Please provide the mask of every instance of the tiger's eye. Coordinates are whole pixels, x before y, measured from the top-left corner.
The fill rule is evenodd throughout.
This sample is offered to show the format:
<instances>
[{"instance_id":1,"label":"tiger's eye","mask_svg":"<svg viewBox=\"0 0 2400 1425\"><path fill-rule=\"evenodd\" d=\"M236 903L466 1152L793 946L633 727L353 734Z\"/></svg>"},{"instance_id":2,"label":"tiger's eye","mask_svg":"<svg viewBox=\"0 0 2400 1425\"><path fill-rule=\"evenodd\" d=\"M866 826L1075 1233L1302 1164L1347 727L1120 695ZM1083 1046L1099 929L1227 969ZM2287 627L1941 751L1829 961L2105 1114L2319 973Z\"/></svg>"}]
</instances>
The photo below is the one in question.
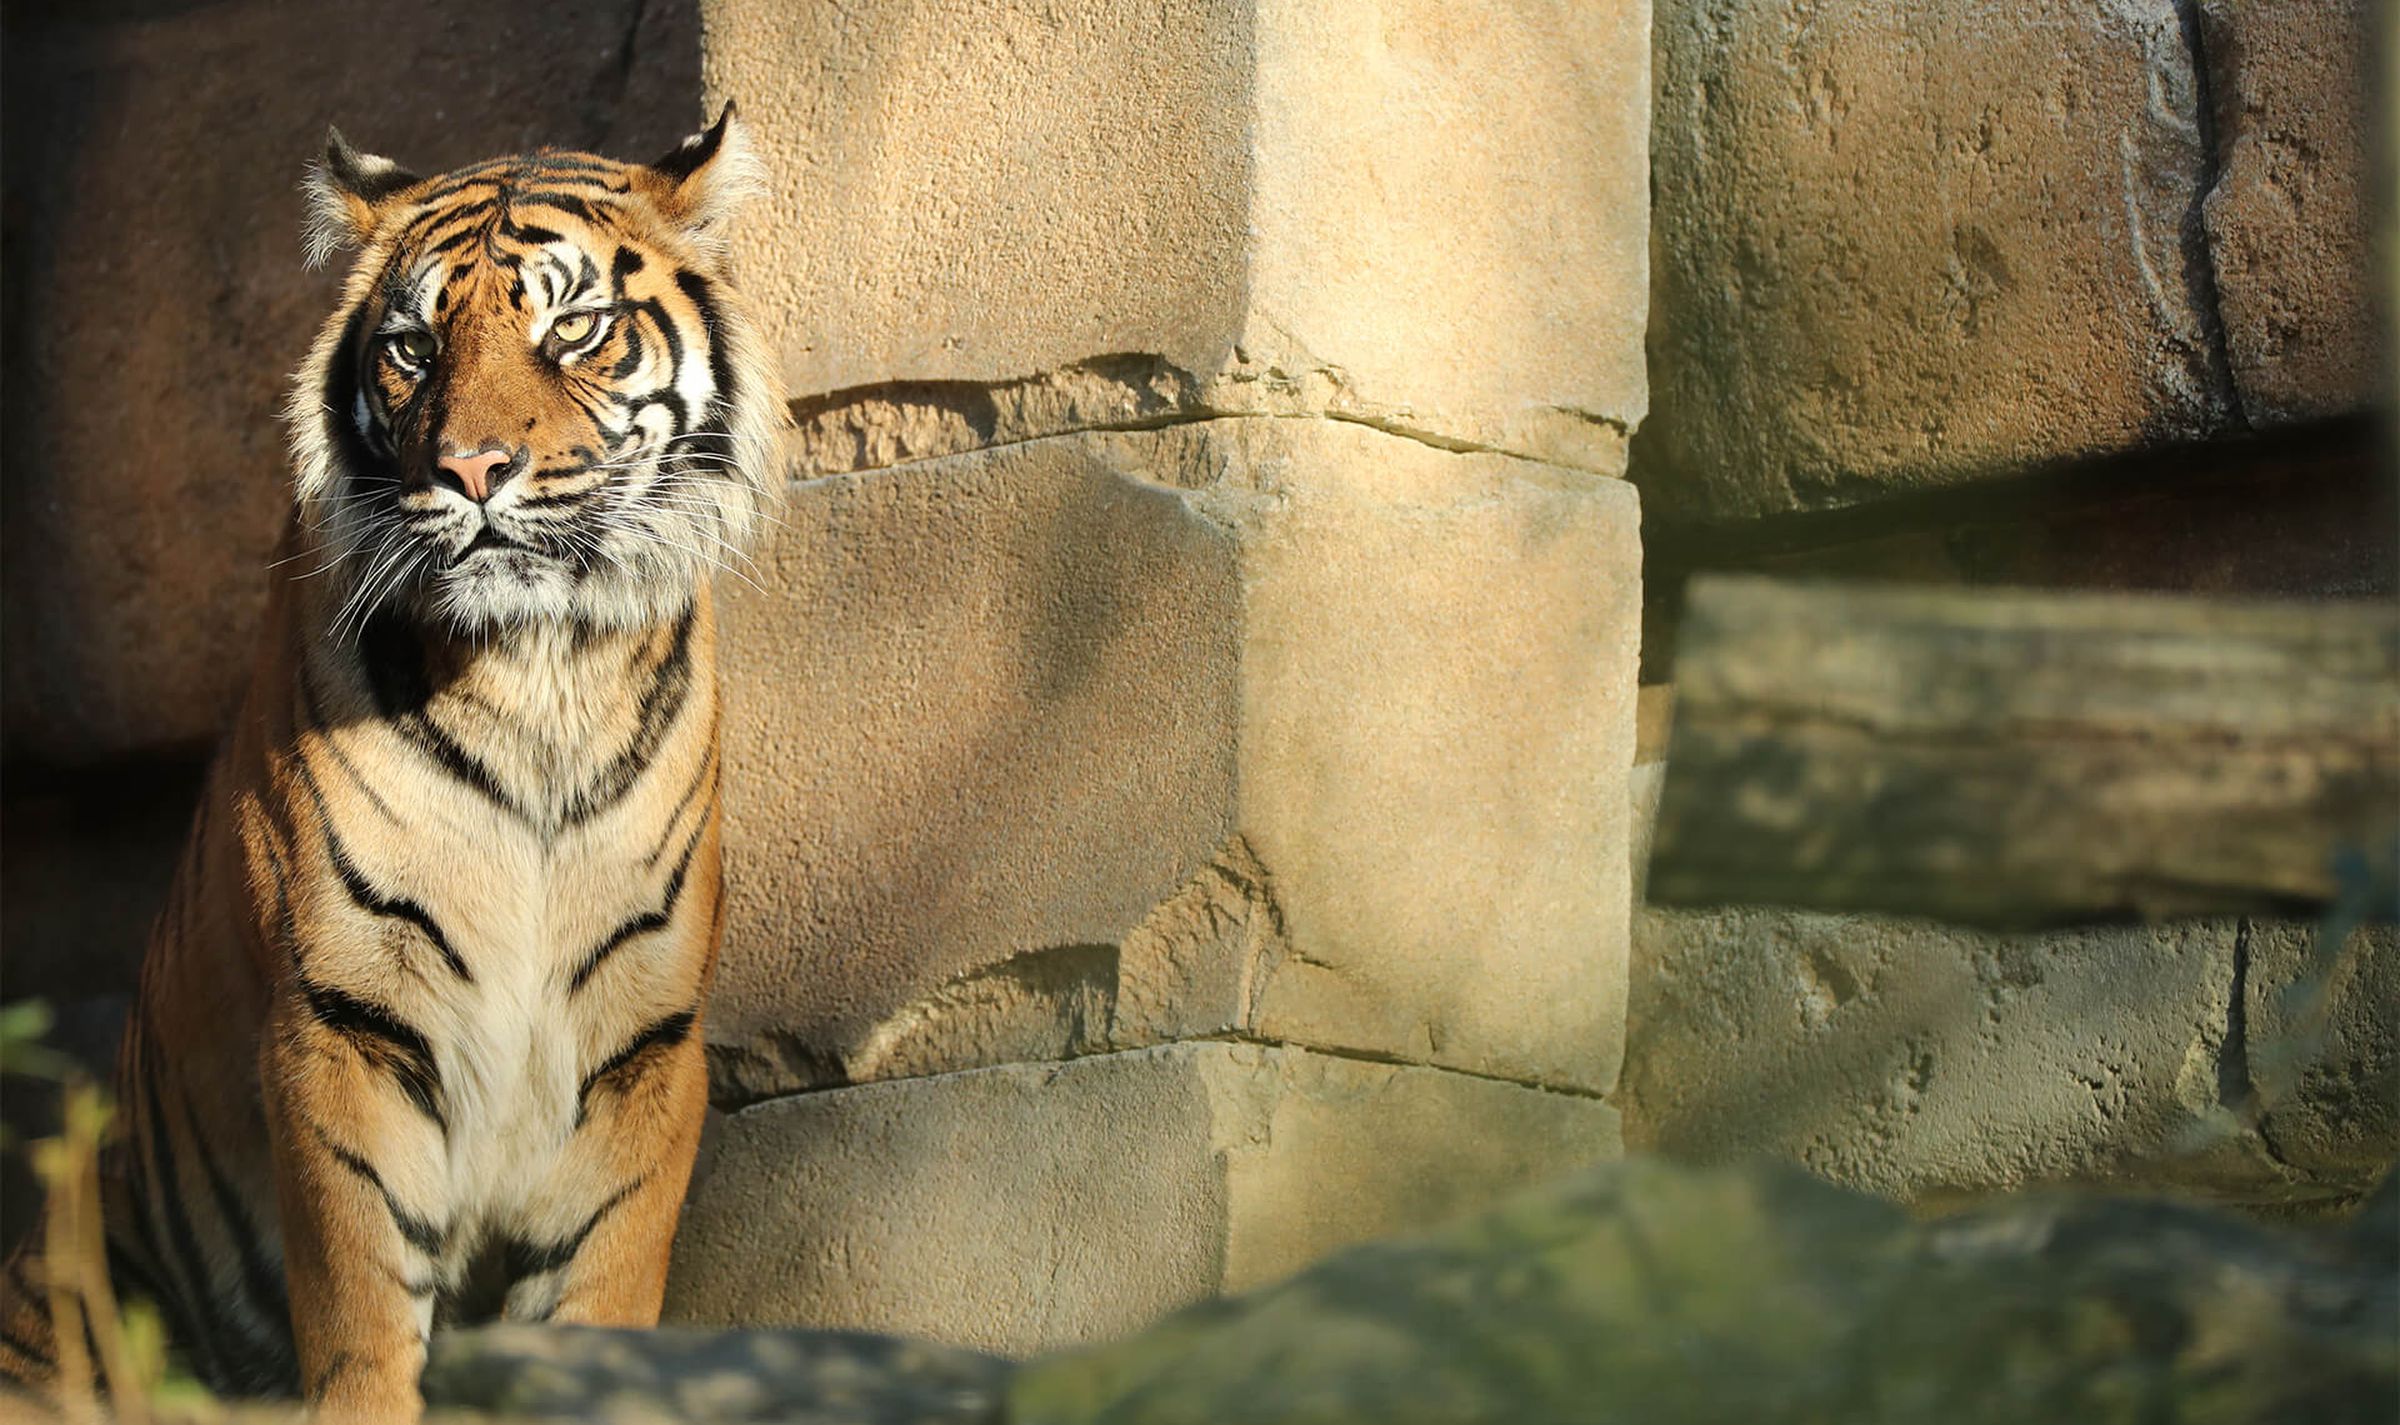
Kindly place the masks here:
<instances>
[{"instance_id":1,"label":"tiger's eye","mask_svg":"<svg viewBox=\"0 0 2400 1425\"><path fill-rule=\"evenodd\" d=\"M393 346L406 361L412 364L421 364L431 359L436 349L436 343L430 332L411 330L396 335L392 342Z\"/></svg>"},{"instance_id":2,"label":"tiger's eye","mask_svg":"<svg viewBox=\"0 0 2400 1425\"><path fill-rule=\"evenodd\" d=\"M571 346L581 342L591 336L598 324L597 315L587 312L578 312L561 317L550 326L550 334L553 340L563 346Z\"/></svg>"}]
</instances>

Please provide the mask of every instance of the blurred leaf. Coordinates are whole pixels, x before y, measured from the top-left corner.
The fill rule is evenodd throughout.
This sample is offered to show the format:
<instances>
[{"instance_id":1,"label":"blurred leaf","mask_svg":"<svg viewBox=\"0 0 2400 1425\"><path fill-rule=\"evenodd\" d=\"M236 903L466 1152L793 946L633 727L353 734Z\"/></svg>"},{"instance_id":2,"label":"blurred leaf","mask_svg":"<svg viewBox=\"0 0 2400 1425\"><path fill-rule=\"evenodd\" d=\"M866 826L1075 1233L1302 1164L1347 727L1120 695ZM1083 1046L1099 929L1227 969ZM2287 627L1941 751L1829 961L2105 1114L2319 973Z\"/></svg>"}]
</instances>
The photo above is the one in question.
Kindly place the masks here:
<instances>
[{"instance_id":1,"label":"blurred leaf","mask_svg":"<svg viewBox=\"0 0 2400 1425\"><path fill-rule=\"evenodd\" d=\"M46 1001L32 999L0 1007L0 1074L53 1079L63 1078L73 1067L71 1060L39 1042L53 1027L54 1015Z\"/></svg>"}]
</instances>

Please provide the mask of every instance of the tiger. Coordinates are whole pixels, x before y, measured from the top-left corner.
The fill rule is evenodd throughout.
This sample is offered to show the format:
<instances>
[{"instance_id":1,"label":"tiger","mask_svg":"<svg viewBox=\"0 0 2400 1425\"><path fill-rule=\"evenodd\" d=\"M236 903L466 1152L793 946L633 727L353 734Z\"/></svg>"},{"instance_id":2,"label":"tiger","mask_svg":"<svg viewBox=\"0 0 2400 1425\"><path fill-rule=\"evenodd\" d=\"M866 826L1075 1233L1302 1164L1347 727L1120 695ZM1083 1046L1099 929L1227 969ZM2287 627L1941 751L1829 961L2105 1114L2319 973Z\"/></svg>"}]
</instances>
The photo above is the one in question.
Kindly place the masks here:
<instances>
[{"instance_id":1,"label":"tiger","mask_svg":"<svg viewBox=\"0 0 2400 1425\"><path fill-rule=\"evenodd\" d=\"M433 1328L484 1319L654 1325L706 1105L702 1015L724 925L714 588L775 502L782 405L775 374L729 274L727 222L764 184L731 104L708 127L648 165L549 147L424 179L329 132L306 181L309 262L356 249L338 305L297 368L286 409L293 480L259 644L236 721L218 750L144 958L112 1080L120 1129L101 1161L101 1214L112 1290L151 1302L189 1372L219 1396L299 1398L323 1420L411 1420ZM55 1399L61 1376L37 1229L0 1272L0 1379Z\"/></svg>"}]
</instances>

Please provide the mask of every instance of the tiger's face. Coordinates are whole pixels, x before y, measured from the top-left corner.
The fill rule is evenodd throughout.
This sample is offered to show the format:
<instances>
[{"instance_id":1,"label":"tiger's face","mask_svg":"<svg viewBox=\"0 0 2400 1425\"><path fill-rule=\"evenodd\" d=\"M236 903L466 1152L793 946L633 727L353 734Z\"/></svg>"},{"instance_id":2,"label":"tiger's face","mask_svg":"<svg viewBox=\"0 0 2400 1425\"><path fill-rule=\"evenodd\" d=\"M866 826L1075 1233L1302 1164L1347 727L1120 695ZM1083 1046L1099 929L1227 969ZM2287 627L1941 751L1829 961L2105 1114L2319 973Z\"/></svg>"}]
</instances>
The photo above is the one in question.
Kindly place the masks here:
<instances>
[{"instance_id":1,"label":"tiger's face","mask_svg":"<svg viewBox=\"0 0 2400 1425\"><path fill-rule=\"evenodd\" d=\"M391 606L468 631L547 620L625 627L669 617L688 602L696 583L737 553L773 484L774 384L723 271L722 223L754 181L731 106L713 127L650 166L549 149L423 180L334 140L311 180L316 252L352 239L362 246L338 310L299 375L291 406L302 518L344 588L336 634Z\"/></svg>"}]
</instances>

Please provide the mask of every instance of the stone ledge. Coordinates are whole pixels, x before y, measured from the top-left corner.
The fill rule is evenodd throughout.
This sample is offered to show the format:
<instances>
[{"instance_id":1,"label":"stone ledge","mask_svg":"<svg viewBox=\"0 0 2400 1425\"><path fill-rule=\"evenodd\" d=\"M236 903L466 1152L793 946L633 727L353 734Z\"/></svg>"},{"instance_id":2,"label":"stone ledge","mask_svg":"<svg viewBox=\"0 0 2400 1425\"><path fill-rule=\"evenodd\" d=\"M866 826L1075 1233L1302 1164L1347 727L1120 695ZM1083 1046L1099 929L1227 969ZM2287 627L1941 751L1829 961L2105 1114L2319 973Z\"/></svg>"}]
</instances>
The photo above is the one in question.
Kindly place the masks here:
<instances>
[{"instance_id":1,"label":"stone ledge","mask_svg":"<svg viewBox=\"0 0 2400 1425\"><path fill-rule=\"evenodd\" d=\"M785 458L795 479L873 471L967 452L1079 433L1151 430L1167 425L1253 417L1318 418L1355 423L1454 453L1535 454L1547 463L1612 476L1624 474L1629 429L1624 420L1553 407L1526 406L1500 418L1387 406L1359 397L1343 371L1233 371L1205 380L1156 356L1128 354L1072 363L1035 376L1003 381L901 381L792 400Z\"/></svg>"}]
</instances>

